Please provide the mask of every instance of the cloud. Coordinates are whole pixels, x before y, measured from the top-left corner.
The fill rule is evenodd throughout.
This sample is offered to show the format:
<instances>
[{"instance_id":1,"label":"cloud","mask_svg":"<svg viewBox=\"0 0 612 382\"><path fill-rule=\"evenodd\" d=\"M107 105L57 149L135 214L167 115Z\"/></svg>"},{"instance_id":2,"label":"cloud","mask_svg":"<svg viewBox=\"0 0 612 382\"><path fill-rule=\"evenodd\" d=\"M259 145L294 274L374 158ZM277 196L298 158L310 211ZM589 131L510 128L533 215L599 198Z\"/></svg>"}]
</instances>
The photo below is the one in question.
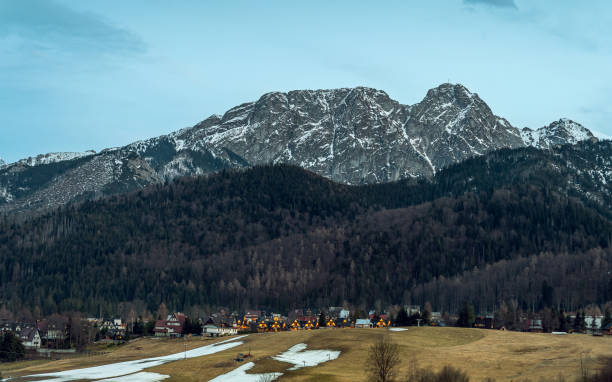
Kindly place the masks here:
<instances>
[{"instance_id":1,"label":"cloud","mask_svg":"<svg viewBox=\"0 0 612 382\"><path fill-rule=\"evenodd\" d=\"M480 4L503 8L509 8L518 9L518 8L514 0L464 0L465 5L466 4L475 5L479 5Z\"/></svg>"},{"instance_id":2,"label":"cloud","mask_svg":"<svg viewBox=\"0 0 612 382\"><path fill-rule=\"evenodd\" d=\"M147 49L145 43L136 35L129 31L119 27L103 17L96 14L77 11L51 0L15 0L0 1L0 40L18 39L39 49L50 49L71 52L80 52L111 53L118 54L143 52Z\"/></svg>"}]
</instances>

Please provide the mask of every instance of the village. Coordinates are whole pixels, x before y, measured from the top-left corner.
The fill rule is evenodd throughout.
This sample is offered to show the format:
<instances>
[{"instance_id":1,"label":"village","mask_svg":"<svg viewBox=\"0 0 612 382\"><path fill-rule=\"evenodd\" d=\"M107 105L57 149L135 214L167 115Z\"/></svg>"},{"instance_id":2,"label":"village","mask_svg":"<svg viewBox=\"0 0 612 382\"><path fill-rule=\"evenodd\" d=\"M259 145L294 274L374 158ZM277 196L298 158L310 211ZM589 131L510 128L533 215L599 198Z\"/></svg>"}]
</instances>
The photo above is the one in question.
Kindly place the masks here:
<instances>
[{"instance_id":1,"label":"village","mask_svg":"<svg viewBox=\"0 0 612 382\"><path fill-rule=\"evenodd\" d=\"M418 305L404 305L395 313L370 311L366 312L344 307L331 307L319 310L307 309L295 309L285 314L255 310L247 310L241 313L222 309L204 318L192 318L181 312L168 313L154 321L131 320L119 317L113 318L78 318L55 315L33 322L20 322L0 317L0 329L2 335L11 332L23 344L25 358L63 358L82 351L92 344L120 345L134 338L147 336L176 338L189 336L216 337L250 333L350 328L369 328L373 329L415 326L459 326L493 330L509 330L538 333L568 334L575 333L597 336L612 335L612 320L608 309L604 315L591 315L581 312L565 316L553 325L541 315L520 312L517 324L508 327L499 316L494 314L472 315L468 312L452 315L435 311L431 312Z\"/></svg>"}]
</instances>

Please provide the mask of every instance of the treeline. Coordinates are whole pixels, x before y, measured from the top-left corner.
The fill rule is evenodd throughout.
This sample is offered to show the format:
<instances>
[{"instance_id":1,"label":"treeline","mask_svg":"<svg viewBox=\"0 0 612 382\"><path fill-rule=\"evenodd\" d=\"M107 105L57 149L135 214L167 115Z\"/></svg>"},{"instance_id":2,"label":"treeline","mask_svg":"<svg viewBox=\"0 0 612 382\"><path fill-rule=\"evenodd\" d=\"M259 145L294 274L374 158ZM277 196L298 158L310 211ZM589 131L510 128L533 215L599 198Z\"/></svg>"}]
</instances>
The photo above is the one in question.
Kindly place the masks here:
<instances>
[{"instance_id":1,"label":"treeline","mask_svg":"<svg viewBox=\"0 0 612 382\"><path fill-rule=\"evenodd\" d=\"M0 302L13 312L25 309L47 315L54 312L77 311L99 314L115 314L127 303L152 312L163 301L171 310L186 311L195 306L246 309L257 307L286 311L294 307L344 305L367 307L430 301L435 309L453 312L467 299L485 311L502 302L514 303L526 310L548 306L570 310L589 303L602 304L612 299L607 272L611 272L610 249L612 230L605 198L593 199L593 195L607 195L598 185L584 181L575 187L593 191L587 196L570 192L567 179L554 176L557 167L576 182L579 171L567 165L569 158L589 156L580 147L552 153L529 149L505 150L456 165L440 173L432 183L408 181L365 187L339 185L292 166L263 166L244 171L225 171L212 177L186 178L130 194L81 203L18 221L8 215L0 221ZM611 147L600 145L591 155L594 164ZM552 294L542 295L544 281L553 289Z\"/></svg>"},{"instance_id":2,"label":"treeline","mask_svg":"<svg viewBox=\"0 0 612 382\"><path fill-rule=\"evenodd\" d=\"M501 302L530 311L538 311L547 307L572 311L577 310L589 303L602 304L612 300L612 251L608 248L604 250L598 247L584 252L555 254L551 252L508 260L503 260L467 271L452 277L438 276L411 291L410 300L420 303L428 301L442 311L456 312L465 301L471 301L478 312L492 312L499 309Z\"/></svg>"}]
</instances>

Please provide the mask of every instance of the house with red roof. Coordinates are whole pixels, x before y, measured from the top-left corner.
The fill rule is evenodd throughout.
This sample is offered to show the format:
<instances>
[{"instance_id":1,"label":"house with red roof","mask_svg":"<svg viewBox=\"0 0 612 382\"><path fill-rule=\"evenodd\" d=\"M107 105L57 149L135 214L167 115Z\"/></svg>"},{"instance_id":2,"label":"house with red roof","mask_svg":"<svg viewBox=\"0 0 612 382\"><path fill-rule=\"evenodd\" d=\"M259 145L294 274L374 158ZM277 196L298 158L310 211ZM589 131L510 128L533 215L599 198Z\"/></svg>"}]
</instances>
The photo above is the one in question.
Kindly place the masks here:
<instances>
[{"instance_id":1,"label":"house with red roof","mask_svg":"<svg viewBox=\"0 0 612 382\"><path fill-rule=\"evenodd\" d=\"M155 336L164 337L181 337L186 318L185 314L181 313L174 313L169 315L166 320L157 320L154 327L153 331Z\"/></svg>"}]
</instances>

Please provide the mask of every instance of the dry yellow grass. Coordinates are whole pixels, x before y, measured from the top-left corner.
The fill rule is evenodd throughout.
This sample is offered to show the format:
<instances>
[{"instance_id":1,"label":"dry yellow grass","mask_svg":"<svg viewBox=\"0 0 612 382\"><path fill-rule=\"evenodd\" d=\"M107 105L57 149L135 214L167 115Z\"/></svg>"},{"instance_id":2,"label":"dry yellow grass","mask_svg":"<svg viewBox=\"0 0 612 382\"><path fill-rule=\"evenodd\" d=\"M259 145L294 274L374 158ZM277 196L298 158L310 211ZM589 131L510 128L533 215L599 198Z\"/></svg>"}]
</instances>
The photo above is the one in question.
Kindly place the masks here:
<instances>
[{"instance_id":1,"label":"dry yellow grass","mask_svg":"<svg viewBox=\"0 0 612 382\"><path fill-rule=\"evenodd\" d=\"M0 363L0 370L3 376L17 376L66 370L93 366L159 356L180 352L185 350L185 343L188 350L213 343L224 339L204 339L200 337L192 337L194 338L176 339L154 338L137 339L127 344L120 346L101 346L97 345L93 350L97 352L108 352L108 354L92 356L80 356L73 358L51 361L42 360L24 361L13 363Z\"/></svg>"},{"instance_id":2,"label":"dry yellow grass","mask_svg":"<svg viewBox=\"0 0 612 382\"><path fill-rule=\"evenodd\" d=\"M252 372L256 373L276 371L283 371L291 365L272 360L271 356L278 354L301 342L308 344L308 349L330 349L343 351L338 359L310 368L305 368L286 373L279 381L365 381L364 369L369 346L380 336L385 335L400 346L402 361L399 370L401 375L407 375L412 358L419 368L439 369L445 365L450 365L460 368L469 374L472 381L479 381L491 376L498 381L515 381L528 380L537 381L541 378L552 379L562 374L569 382L579 375L581 354L588 369L597 369L604 357L612 357L612 338L581 335L556 336L549 334L534 334L471 329L422 327L400 332L391 332L379 329L331 329L310 331L252 334L244 339L244 344L233 349L207 356L173 362L146 370L171 375L170 381L206 381L232 370L240 365L233 361L237 354L250 352L256 365ZM57 361L41 364L25 365L19 370L10 370L21 375L81 367L179 352L184 349L183 340L159 340L145 339L135 341L116 350L111 354L94 358ZM188 349L213 342L200 339L187 340Z\"/></svg>"}]
</instances>

